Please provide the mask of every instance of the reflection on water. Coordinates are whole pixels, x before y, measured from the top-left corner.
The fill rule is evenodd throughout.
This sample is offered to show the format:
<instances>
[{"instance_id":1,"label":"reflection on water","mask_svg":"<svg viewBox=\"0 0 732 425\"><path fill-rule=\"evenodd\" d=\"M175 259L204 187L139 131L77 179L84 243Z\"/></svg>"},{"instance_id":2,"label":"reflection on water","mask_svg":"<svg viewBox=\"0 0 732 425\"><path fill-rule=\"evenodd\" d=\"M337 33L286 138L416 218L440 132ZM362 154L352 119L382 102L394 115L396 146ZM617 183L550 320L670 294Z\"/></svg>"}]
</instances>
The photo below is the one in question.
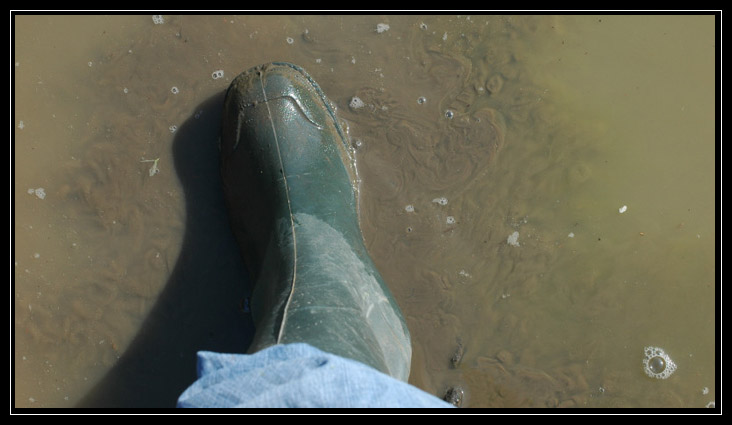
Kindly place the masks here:
<instances>
[{"instance_id":1,"label":"reflection on water","mask_svg":"<svg viewBox=\"0 0 732 425\"><path fill-rule=\"evenodd\" d=\"M441 397L459 386L466 407L703 407L715 397L714 34L714 17L388 16L163 16L163 24L146 17L16 17L15 63L14 222L15 404L20 407L119 405L170 405L193 378L196 349L245 350L252 327L241 307L249 286L227 226L217 176L216 140L222 91L240 71L278 59L303 65L338 106L356 150L362 184L362 224L367 245L406 316L415 345L411 383ZM678 367L666 381L649 378L642 368L646 346L662 346Z\"/></svg>"}]
</instances>

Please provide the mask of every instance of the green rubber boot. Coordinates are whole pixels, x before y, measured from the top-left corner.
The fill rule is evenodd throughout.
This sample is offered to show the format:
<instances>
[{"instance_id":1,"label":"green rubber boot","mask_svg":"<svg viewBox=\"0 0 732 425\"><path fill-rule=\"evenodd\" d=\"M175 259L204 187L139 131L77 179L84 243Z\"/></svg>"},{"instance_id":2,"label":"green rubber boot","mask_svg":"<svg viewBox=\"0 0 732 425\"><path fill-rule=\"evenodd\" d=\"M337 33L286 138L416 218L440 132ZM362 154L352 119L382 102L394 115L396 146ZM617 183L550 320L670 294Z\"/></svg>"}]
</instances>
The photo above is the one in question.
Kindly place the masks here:
<instances>
[{"instance_id":1,"label":"green rubber boot","mask_svg":"<svg viewBox=\"0 0 732 425\"><path fill-rule=\"evenodd\" d=\"M275 344L305 342L324 351L362 362L403 381L409 377L411 350L409 332L400 310L372 261L364 245L358 219L356 173L343 130L337 120L334 108L316 83L302 68L288 63L271 63L247 70L232 82L226 94L221 143L223 182L233 228L255 285L251 305L256 331L250 353Z\"/></svg>"}]
</instances>

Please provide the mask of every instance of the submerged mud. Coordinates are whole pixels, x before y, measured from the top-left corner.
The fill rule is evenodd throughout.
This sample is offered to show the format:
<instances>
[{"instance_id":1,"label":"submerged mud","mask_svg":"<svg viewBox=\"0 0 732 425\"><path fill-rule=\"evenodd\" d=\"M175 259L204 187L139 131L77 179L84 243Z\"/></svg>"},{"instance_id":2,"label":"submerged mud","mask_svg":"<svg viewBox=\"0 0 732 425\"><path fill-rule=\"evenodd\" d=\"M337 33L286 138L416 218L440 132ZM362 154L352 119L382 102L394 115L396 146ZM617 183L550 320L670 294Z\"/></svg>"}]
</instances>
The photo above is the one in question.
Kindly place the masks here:
<instances>
[{"instance_id":1,"label":"submerged mud","mask_svg":"<svg viewBox=\"0 0 732 425\"><path fill-rule=\"evenodd\" d=\"M19 407L120 406L170 406L195 377L196 350L245 352L253 331L247 305L250 284L228 224L218 170L218 138L224 89L242 71L270 61L289 61L305 68L336 106L352 144L361 181L360 219L366 245L407 319L413 346L411 384L466 407L702 407L714 398L714 228L713 133L706 132L707 99L715 96L707 86L673 84L683 105L684 129L694 129L694 145L663 132L666 144L649 155L640 147L653 138L632 122L662 122L675 114L656 103L631 115L587 87L608 87L636 102L654 84L636 84L644 74L633 74L611 85L607 81L634 63L600 42L640 28L665 28L666 22L542 16L166 16L158 24L149 17L16 17L14 181L14 264L15 405ZM643 346L662 346L678 363L678 371L666 381L649 379L642 370ZM656 177L636 170L660 169L666 163L680 175L671 192ZM561 73L585 67L598 79L590 85ZM691 22L706 29L707 21Z\"/></svg>"}]
</instances>

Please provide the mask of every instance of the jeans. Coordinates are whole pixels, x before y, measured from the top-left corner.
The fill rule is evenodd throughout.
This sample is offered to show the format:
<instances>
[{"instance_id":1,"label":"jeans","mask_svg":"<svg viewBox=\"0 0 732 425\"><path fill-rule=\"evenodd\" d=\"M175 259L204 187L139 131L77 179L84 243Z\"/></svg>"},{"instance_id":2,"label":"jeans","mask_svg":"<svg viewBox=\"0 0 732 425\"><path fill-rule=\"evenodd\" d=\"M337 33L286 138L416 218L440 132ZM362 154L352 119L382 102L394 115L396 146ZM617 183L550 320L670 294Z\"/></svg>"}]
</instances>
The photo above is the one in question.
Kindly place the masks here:
<instances>
[{"instance_id":1,"label":"jeans","mask_svg":"<svg viewBox=\"0 0 732 425\"><path fill-rule=\"evenodd\" d=\"M387 408L396 407L418 408L454 406L407 383L397 380L362 363L325 352L304 343L288 344L274 345L253 354L225 354L203 351L198 353L197 372L198 378L178 399L177 407L242 407L246 408L323 407Z\"/></svg>"}]
</instances>

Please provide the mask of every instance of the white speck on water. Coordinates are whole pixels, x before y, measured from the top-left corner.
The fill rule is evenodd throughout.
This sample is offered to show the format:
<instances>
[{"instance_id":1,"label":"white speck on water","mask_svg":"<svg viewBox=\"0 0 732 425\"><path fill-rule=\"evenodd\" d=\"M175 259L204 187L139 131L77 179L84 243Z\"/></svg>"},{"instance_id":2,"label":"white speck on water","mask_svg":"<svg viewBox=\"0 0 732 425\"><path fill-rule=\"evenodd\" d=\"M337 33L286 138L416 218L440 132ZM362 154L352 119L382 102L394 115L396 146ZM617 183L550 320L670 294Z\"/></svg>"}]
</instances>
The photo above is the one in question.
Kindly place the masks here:
<instances>
[{"instance_id":1,"label":"white speck on water","mask_svg":"<svg viewBox=\"0 0 732 425\"><path fill-rule=\"evenodd\" d=\"M158 25L159 24L163 24L164 22L163 16L161 15L152 15L152 19L154 23L154 24Z\"/></svg>"},{"instance_id":2,"label":"white speck on water","mask_svg":"<svg viewBox=\"0 0 732 425\"><path fill-rule=\"evenodd\" d=\"M316 63L320 64L322 61L322 59L320 58L316 58L315 61Z\"/></svg>"},{"instance_id":3,"label":"white speck on water","mask_svg":"<svg viewBox=\"0 0 732 425\"><path fill-rule=\"evenodd\" d=\"M292 37L288 37L287 36L286 41L288 44L292 44L294 43L294 39Z\"/></svg>"},{"instance_id":4,"label":"white speck on water","mask_svg":"<svg viewBox=\"0 0 732 425\"><path fill-rule=\"evenodd\" d=\"M351 100L349 104L349 106L353 109L357 109L361 108L365 106L365 103L358 97L354 96Z\"/></svg>"},{"instance_id":5,"label":"white speck on water","mask_svg":"<svg viewBox=\"0 0 732 425\"><path fill-rule=\"evenodd\" d=\"M124 87L126 88L123 88L123 93L127 94L129 92L128 88Z\"/></svg>"},{"instance_id":6,"label":"white speck on water","mask_svg":"<svg viewBox=\"0 0 732 425\"><path fill-rule=\"evenodd\" d=\"M448 119L452 119L454 117L454 113L453 111L448 109L448 110L445 111L445 117Z\"/></svg>"},{"instance_id":7,"label":"white speck on water","mask_svg":"<svg viewBox=\"0 0 732 425\"><path fill-rule=\"evenodd\" d=\"M390 28L391 27L387 24L383 23L379 23L378 25L377 23L376 29L377 33L382 33L389 30Z\"/></svg>"},{"instance_id":8,"label":"white speck on water","mask_svg":"<svg viewBox=\"0 0 732 425\"><path fill-rule=\"evenodd\" d=\"M356 62L356 60L354 56L352 56L351 61L352 64L355 64Z\"/></svg>"},{"instance_id":9,"label":"white speck on water","mask_svg":"<svg viewBox=\"0 0 732 425\"><path fill-rule=\"evenodd\" d=\"M179 92L179 90L176 86L172 86L174 87L171 87L171 93L176 94L180 93Z\"/></svg>"},{"instance_id":10,"label":"white speck on water","mask_svg":"<svg viewBox=\"0 0 732 425\"><path fill-rule=\"evenodd\" d=\"M36 259L40 258L40 254L39 253L35 253L34 252L33 257Z\"/></svg>"},{"instance_id":11,"label":"white speck on water","mask_svg":"<svg viewBox=\"0 0 732 425\"><path fill-rule=\"evenodd\" d=\"M89 61L88 64L89 67L92 67L93 66L93 62L91 61Z\"/></svg>"},{"instance_id":12,"label":"white speck on water","mask_svg":"<svg viewBox=\"0 0 732 425\"><path fill-rule=\"evenodd\" d=\"M442 39L444 40L442 41L446 41L447 39L447 33L446 31L443 35Z\"/></svg>"},{"instance_id":13,"label":"white speck on water","mask_svg":"<svg viewBox=\"0 0 732 425\"><path fill-rule=\"evenodd\" d=\"M413 205L410 204L405 206L405 211L408 212L414 212L414 208Z\"/></svg>"},{"instance_id":14,"label":"white speck on water","mask_svg":"<svg viewBox=\"0 0 732 425\"><path fill-rule=\"evenodd\" d=\"M212 77L214 80L225 77L224 76L224 71L222 70L216 70L212 72Z\"/></svg>"},{"instance_id":15,"label":"white speck on water","mask_svg":"<svg viewBox=\"0 0 732 425\"><path fill-rule=\"evenodd\" d=\"M437 203L440 205L447 205L448 201L447 198L443 197L439 197L432 200L433 203Z\"/></svg>"},{"instance_id":16,"label":"white speck on water","mask_svg":"<svg viewBox=\"0 0 732 425\"><path fill-rule=\"evenodd\" d=\"M450 225L451 224L455 224L455 218L452 216L448 216L446 219L446 224Z\"/></svg>"},{"instance_id":17,"label":"white speck on water","mask_svg":"<svg viewBox=\"0 0 732 425\"><path fill-rule=\"evenodd\" d=\"M702 390L702 394L705 395L706 395L710 392L709 391L708 387L704 387Z\"/></svg>"},{"instance_id":18,"label":"white speck on water","mask_svg":"<svg viewBox=\"0 0 732 425\"><path fill-rule=\"evenodd\" d=\"M23 128L24 130L24 122L21 120L20 119L18 126L18 128L22 130Z\"/></svg>"},{"instance_id":19,"label":"white speck on water","mask_svg":"<svg viewBox=\"0 0 732 425\"><path fill-rule=\"evenodd\" d=\"M177 131L177 126L173 125L172 124L169 128L169 130L171 133L175 133L176 129Z\"/></svg>"},{"instance_id":20,"label":"white speck on water","mask_svg":"<svg viewBox=\"0 0 732 425\"><path fill-rule=\"evenodd\" d=\"M627 211L627 205L622 205L624 206L620 207L618 211L622 214L623 213Z\"/></svg>"},{"instance_id":21,"label":"white speck on water","mask_svg":"<svg viewBox=\"0 0 732 425\"><path fill-rule=\"evenodd\" d=\"M426 103L427 100L426 97L422 96L418 98L417 101L418 104L422 104Z\"/></svg>"},{"instance_id":22,"label":"white speck on water","mask_svg":"<svg viewBox=\"0 0 732 425\"><path fill-rule=\"evenodd\" d=\"M462 269L457 273L461 276L468 278L472 277L469 273Z\"/></svg>"},{"instance_id":23,"label":"white speck on water","mask_svg":"<svg viewBox=\"0 0 732 425\"><path fill-rule=\"evenodd\" d=\"M573 232L570 232L568 235L569 238L573 238L575 236Z\"/></svg>"},{"instance_id":24,"label":"white speck on water","mask_svg":"<svg viewBox=\"0 0 732 425\"><path fill-rule=\"evenodd\" d=\"M518 231L514 231L511 235L508 236L507 241L508 244L517 247L521 245L518 243L519 233Z\"/></svg>"}]
</instances>

